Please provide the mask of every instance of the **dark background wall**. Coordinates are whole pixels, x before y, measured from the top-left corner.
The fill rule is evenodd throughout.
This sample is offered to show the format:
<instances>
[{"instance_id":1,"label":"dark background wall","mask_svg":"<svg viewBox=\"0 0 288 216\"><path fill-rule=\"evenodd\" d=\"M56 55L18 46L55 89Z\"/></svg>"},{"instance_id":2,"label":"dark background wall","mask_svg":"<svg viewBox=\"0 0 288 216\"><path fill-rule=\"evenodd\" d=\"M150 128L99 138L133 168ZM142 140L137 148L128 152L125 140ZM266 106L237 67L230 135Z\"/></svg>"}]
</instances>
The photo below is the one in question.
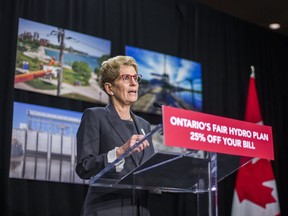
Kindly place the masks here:
<instances>
[{"instance_id":1,"label":"dark background wall","mask_svg":"<svg viewBox=\"0 0 288 216\"><path fill-rule=\"evenodd\" d=\"M112 55L124 54L125 44L201 62L203 72L203 112L242 120L244 116L246 97L251 64L256 67L256 82L264 124L273 126L275 160L272 164L274 169L277 182L281 210L283 215L288 211L286 202L288 193L288 186L284 183L288 181L287 168L288 141L287 130L288 119L287 112L287 64L288 38L218 12L195 3L191 0L50 0L1 0L0 5L0 103L0 167L1 171L0 186L0 193L4 201L0 203L2 212L6 215L78 215L87 189L87 185L79 185L8 179L9 169L10 149L12 125L13 101L29 103L67 109L82 112L85 108L96 105L83 102L49 96L39 95L35 93L17 90L13 89L14 81L15 55L18 21L20 17L107 39L112 41ZM219 215L230 215L231 204L235 174L219 183ZM148 120L155 121L153 116L145 115Z\"/></svg>"}]
</instances>

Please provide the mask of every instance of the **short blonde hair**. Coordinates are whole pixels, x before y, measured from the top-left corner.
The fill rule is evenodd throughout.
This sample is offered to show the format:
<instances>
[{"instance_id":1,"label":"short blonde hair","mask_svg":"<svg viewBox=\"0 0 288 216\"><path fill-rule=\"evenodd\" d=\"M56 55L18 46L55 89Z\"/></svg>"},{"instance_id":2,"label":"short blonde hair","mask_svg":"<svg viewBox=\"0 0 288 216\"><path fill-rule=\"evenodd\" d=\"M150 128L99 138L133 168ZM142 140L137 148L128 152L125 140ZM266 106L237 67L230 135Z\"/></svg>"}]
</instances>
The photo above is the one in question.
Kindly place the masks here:
<instances>
[{"instance_id":1,"label":"short blonde hair","mask_svg":"<svg viewBox=\"0 0 288 216\"><path fill-rule=\"evenodd\" d=\"M101 64L101 67L99 72L98 83L101 89L105 91L104 83L112 83L119 75L119 70L122 65L129 66L133 66L137 73L138 73L138 65L133 57L129 56L123 56L119 55L121 56L116 56L109 59L105 61Z\"/></svg>"}]
</instances>

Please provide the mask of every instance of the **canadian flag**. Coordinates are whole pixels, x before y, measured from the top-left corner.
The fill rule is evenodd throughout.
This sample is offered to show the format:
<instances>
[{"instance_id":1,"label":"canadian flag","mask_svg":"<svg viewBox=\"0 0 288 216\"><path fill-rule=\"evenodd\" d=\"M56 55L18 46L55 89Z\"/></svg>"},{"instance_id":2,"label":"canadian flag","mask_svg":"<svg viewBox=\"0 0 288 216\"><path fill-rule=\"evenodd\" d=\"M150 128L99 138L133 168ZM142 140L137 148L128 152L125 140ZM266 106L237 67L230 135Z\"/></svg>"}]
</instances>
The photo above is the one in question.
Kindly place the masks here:
<instances>
[{"instance_id":1,"label":"canadian flag","mask_svg":"<svg viewBox=\"0 0 288 216\"><path fill-rule=\"evenodd\" d=\"M275 179L271 164L269 160L265 159L254 158L244 166L238 170L235 186L233 202L232 207L232 211L231 216L280 216L280 212L278 200L278 197ZM249 122L262 124L262 118L256 89L255 80L255 74L253 66L249 84L245 116L245 120Z\"/></svg>"}]
</instances>

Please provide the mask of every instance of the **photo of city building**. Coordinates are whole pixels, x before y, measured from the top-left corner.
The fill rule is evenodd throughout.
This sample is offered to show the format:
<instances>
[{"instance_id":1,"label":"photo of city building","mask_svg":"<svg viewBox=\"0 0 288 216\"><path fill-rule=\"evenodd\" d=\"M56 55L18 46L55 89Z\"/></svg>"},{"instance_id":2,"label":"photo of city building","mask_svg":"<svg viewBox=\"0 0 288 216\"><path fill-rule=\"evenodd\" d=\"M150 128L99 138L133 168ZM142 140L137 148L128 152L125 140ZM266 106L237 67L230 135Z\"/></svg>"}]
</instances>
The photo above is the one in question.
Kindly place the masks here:
<instances>
[{"instance_id":1,"label":"photo of city building","mask_svg":"<svg viewBox=\"0 0 288 216\"><path fill-rule=\"evenodd\" d=\"M13 128L12 132L11 145L10 178L15 178L35 180L49 181L71 183L86 183L76 175L74 171L77 156L76 147L76 133L80 123L81 113L65 110L29 104L14 102Z\"/></svg>"}]
</instances>

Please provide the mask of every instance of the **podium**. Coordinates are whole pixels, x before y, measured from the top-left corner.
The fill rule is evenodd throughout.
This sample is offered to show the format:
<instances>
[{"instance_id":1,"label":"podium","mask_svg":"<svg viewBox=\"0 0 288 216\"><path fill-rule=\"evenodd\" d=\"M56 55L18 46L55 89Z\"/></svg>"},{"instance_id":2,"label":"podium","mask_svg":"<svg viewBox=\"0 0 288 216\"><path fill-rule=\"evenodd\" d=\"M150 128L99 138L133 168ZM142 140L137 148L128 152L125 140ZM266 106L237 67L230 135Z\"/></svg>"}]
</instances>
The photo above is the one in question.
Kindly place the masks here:
<instances>
[{"instance_id":1,"label":"podium","mask_svg":"<svg viewBox=\"0 0 288 216\"><path fill-rule=\"evenodd\" d=\"M157 126L148 134L120 157L106 167L96 175L90 179L90 187L97 187L108 193L121 190L129 191L133 197L133 200L137 200L137 195L139 191L147 191L150 193L160 194L164 192L171 193L193 193L196 197L195 207L198 216L214 216L218 215L217 204L217 183L222 180L249 161L249 158L243 163L238 156L217 153L191 149L178 148L176 152L172 146L169 150L155 152L151 157L129 173L118 178L111 178L111 171L113 174L116 165L144 140L162 133L163 131L163 124ZM134 212L136 213L137 203L133 203Z\"/></svg>"},{"instance_id":2,"label":"podium","mask_svg":"<svg viewBox=\"0 0 288 216\"><path fill-rule=\"evenodd\" d=\"M134 146L90 179L90 187L100 187L104 192L103 194L112 192L118 190L130 191L133 197L133 207L135 206L135 213L140 211L138 203L134 201L139 200L137 195L142 191L159 194L164 193L190 193L196 196L195 208L197 213L192 215L205 216L214 216L218 215L217 198L218 186L218 182L224 179L239 168L247 163L254 157L274 160L272 128L268 126L259 125L251 123L197 112L162 106L163 122L154 128L149 134L145 135L143 139L138 141ZM145 140L160 134L164 134L163 144L167 147L162 151L158 151L139 166L124 175L115 175L115 167L122 159L126 157L141 143ZM160 208L164 209L165 205Z\"/></svg>"}]
</instances>

